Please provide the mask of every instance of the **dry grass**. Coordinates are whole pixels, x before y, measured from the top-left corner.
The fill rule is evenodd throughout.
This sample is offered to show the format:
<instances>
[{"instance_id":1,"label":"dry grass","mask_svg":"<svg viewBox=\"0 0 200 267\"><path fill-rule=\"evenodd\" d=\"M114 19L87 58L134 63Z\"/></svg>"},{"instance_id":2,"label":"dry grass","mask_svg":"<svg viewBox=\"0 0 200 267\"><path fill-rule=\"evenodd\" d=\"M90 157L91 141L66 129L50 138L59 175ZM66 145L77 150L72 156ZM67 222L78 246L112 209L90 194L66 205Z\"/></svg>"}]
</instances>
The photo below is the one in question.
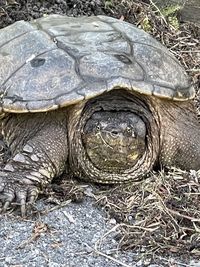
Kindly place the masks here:
<instances>
[{"instance_id":1,"label":"dry grass","mask_svg":"<svg viewBox=\"0 0 200 267\"><path fill-rule=\"evenodd\" d=\"M97 203L105 208L109 217L115 219L117 223L117 228L120 234L118 236L121 249L133 249L139 251L145 251L145 254L152 257L159 255L172 255L170 254L182 255L187 258L191 255L198 258L200 257L200 177L198 172L192 171L190 173L179 170L172 170L167 173L153 174L145 180L129 185L123 186L118 186L110 190L106 190L98 194L97 199Z\"/></svg>"}]
</instances>

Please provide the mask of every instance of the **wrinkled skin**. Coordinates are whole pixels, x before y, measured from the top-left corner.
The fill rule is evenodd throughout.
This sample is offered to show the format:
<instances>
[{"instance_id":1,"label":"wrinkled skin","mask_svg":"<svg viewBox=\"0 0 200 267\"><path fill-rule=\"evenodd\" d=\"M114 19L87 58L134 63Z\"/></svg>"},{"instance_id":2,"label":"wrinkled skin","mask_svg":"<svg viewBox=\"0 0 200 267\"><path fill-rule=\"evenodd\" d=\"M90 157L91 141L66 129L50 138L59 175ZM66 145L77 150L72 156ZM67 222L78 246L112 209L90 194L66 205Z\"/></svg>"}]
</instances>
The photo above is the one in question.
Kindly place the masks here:
<instances>
[{"instance_id":1,"label":"wrinkled skin","mask_svg":"<svg viewBox=\"0 0 200 267\"><path fill-rule=\"evenodd\" d=\"M114 90L114 91L69 107L45 113L25 114L7 114L2 121L2 165L0 173L0 198L3 205L2 211L6 211L12 203L18 203L21 207L21 214L25 215L27 203L32 203L37 199L38 193L42 191L53 178L61 175L68 165L73 176L100 183L121 183L140 179L156 165L169 166L175 166L185 169L198 169L200 156L200 127L192 102L177 102L150 97L137 94L131 94L123 90ZM9 158L5 157L5 151L9 151Z\"/></svg>"},{"instance_id":2,"label":"wrinkled skin","mask_svg":"<svg viewBox=\"0 0 200 267\"><path fill-rule=\"evenodd\" d=\"M2 122L4 139L10 150L11 155L0 174L0 200L4 203L3 210L4 211L9 207L11 203L17 203L21 205L21 211L22 215L25 215L25 206L27 202L33 203L37 197L39 192L51 181L53 177L58 176L64 171L68 153L67 136L66 112L59 110L55 112L38 114L14 114L6 116Z\"/></svg>"}]
</instances>

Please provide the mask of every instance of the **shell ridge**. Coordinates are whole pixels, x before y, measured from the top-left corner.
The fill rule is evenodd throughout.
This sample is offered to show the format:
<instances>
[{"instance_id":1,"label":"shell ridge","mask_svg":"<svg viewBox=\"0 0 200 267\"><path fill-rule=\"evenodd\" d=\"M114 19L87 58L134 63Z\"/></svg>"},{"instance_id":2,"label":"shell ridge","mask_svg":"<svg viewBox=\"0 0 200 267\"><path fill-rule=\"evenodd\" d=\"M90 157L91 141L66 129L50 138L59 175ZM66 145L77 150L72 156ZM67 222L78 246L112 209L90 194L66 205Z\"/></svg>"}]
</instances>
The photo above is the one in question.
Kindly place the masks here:
<instances>
[{"instance_id":1,"label":"shell ridge","mask_svg":"<svg viewBox=\"0 0 200 267\"><path fill-rule=\"evenodd\" d=\"M24 63L19 66L16 70L12 72L2 84L1 87L2 87L8 82L11 77L17 73L20 69L24 67L27 63L33 59L34 59L42 55L44 55L44 54L54 50L57 50L57 48L52 48L54 49L51 49L44 51L41 53L36 55L36 57L34 54L34 57L31 57L31 60L27 59L26 59Z\"/></svg>"},{"instance_id":2,"label":"shell ridge","mask_svg":"<svg viewBox=\"0 0 200 267\"><path fill-rule=\"evenodd\" d=\"M160 48L153 45L148 44L146 43L135 41L133 43L139 44L150 47L151 48L153 48L160 51L162 53L166 55L171 58L171 59L177 63L182 67L183 67L177 59L172 53L172 50L171 52L170 50L171 54L166 52L170 52L168 50L164 51Z\"/></svg>"},{"instance_id":3,"label":"shell ridge","mask_svg":"<svg viewBox=\"0 0 200 267\"><path fill-rule=\"evenodd\" d=\"M113 25L111 25L113 29L117 32L121 34L122 38L125 39L125 40L129 45L131 49L130 54L133 59L134 57L135 62L139 65L143 72L143 80L145 81L147 78L146 72L142 64L138 62L134 56L134 46L133 46L135 42L132 41L127 35L126 33L125 35L125 31L123 32L118 29ZM113 23L114 25L114 22Z\"/></svg>"},{"instance_id":4,"label":"shell ridge","mask_svg":"<svg viewBox=\"0 0 200 267\"><path fill-rule=\"evenodd\" d=\"M81 74L79 66L80 64L80 60L81 56L80 58L75 57L69 50L71 49L67 49L67 46L63 45L62 46L62 42L56 39L57 42L56 43L58 48L60 49L70 56L74 61L75 66L74 68L77 75L83 80L83 78Z\"/></svg>"},{"instance_id":5,"label":"shell ridge","mask_svg":"<svg viewBox=\"0 0 200 267\"><path fill-rule=\"evenodd\" d=\"M30 33L31 32L38 31L36 30L31 30L33 31L28 31L20 34L16 36L11 39L10 39L6 42L0 45L0 49L4 46L8 44L16 39L21 37L25 35Z\"/></svg>"},{"instance_id":6,"label":"shell ridge","mask_svg":"<svg viewBox=\"0 0 200 267\"><path fill-rule=\"evenodd\" d=\"M160 47L156 47L156 46L141 42L136 41L132 41L127 35L126 33L125 35L125 29L124 31L124 32L123 32L115 27L114 25L111 25L114 30L122 34L122 36L124 36L131 45L132 43L131 47L132 49L131 53L134 54L134 50L133 45L134 43L143 45L148 46L155 49L160 51L170 57L175 63L179 64L179 66L183 67L174 55L172 57L172 54L166 52L169 52L166 47L166 51L163 51ZM145 33L149 35L149 37L153 39L153 37L149 34L145 32ZM165 48L163 44L162 46L164 48ZM156 39L155 40L159 43ZM114 24L114 23L115 22L111 23ZM134 26L136 25L131 25Z\"/></svg>"}]
</instances>

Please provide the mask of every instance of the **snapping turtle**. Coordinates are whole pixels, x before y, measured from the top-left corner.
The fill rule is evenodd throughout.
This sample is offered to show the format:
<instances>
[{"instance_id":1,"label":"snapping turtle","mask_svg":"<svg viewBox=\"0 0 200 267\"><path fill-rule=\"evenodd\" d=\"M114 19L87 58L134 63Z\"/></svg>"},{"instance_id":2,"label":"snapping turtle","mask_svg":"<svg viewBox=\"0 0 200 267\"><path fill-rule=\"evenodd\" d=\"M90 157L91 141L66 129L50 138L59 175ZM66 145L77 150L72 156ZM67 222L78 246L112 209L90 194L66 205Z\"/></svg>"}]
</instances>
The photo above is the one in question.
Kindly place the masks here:
<instances>
[{"instance_id":1,"label":"snapping turtle","mask_svg":"<svg viewBox=\"0 0 200 267\"><path fill-rule=\"evenodd\" d=\"M0 76L2 141L9 151L10 155L0 172L0 197L4 212L12 202L20 203L22 214L25 214L25 203L35 201L39 192L55 177L61 175L66 168L74 176L100 183L122 183L139 179L150 171L155 165L170 166L174 165L184 169L198 169L200 154L200 128L192 99L195 94L194 88L190 85L186 74L178 62L167 49L145 32L128 23L112 18L103 16L74 18L57 15L52 15L29 22L21 21L0 30Z\"/></svg>"}]
</instances>

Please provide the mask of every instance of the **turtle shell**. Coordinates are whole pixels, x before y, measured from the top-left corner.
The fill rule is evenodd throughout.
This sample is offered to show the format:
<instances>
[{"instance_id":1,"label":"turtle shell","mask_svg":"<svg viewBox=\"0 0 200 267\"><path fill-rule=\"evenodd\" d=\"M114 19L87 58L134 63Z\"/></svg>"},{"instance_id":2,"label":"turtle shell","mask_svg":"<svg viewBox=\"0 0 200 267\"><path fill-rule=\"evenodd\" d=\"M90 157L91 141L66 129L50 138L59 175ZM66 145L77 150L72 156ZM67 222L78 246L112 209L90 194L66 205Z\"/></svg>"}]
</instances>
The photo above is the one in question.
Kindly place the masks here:
<instances>
[{"instance_id":1,"label":"turtle shell","mask_svg":"<svg viewBox=\"0 0 200 267\"><path fill-rule=\"evenodd\" d=\"M142 30L126 22L105 16L81 17L75 18L58 15L51 15L29 22L19 21L10 26L0 30L0 103L2 111L19 113L26 112L39 112L51 110L74 104L84 99L88 99L114 89L124 88L130 91L136 91L148 95L175 100L187 100L194 97L194 88L190 86L187 75L177 60L165 47Z\"/></svg>"}]
</instances>

